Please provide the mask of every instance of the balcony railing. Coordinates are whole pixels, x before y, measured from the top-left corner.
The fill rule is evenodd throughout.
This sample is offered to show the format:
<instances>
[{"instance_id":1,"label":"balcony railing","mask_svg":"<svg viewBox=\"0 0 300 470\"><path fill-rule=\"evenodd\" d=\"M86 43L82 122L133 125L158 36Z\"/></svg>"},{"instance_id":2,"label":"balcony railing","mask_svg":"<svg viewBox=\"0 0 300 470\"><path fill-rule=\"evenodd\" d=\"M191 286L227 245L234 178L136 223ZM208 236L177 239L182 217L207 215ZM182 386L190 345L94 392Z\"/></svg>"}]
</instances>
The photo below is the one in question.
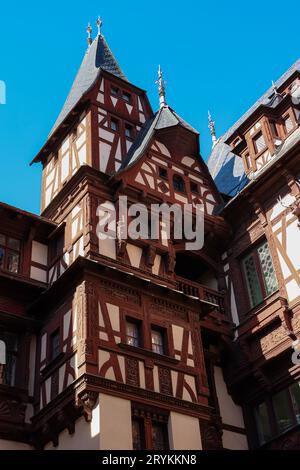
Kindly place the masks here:
<instances>
[{"instance_id":1,"label":"balcony railing","mask_svg":"<svg viewBox=\"0 0 300 470\"><path fill-rule=\"evenodd\" d=\"M186 294L187 295L192 296L211 303L216 305L216 309L221 313L225 314L225 298L224 294L214 290L205 286L189 280L177 277L178 290Z\"/></svg>"}]
</instances>

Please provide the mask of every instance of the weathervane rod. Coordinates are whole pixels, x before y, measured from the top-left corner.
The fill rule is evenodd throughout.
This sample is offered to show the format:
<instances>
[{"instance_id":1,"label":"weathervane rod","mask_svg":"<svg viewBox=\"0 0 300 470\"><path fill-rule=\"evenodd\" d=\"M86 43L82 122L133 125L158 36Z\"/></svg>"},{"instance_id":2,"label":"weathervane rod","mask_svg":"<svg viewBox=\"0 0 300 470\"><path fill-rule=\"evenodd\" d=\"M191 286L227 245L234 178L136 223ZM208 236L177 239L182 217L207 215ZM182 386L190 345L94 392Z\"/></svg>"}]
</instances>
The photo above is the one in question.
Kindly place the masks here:
<instances>
[{"instance_id":1,"label":"weathervane rod","mask_svg":"<svg viewBox=\"0 0 300 470\"><path fill-rule=\"evenodd\" d=\"M166 100L165 85L166 83L163 78L163 73L161 69L161 67L159 64L158 71L158 80L155 82L158 86L159 98L160 108L167 106Z\"/></svg>"},{"instance_id":2,"label":"weathervane rod","mask_svg":"<svg viewBox=\"0 0 300 470\"><path fill-rule=\"evenodd\" d=\"M98 30L98 36L101 36L101 28L103 23L100 16L98 16L97 22L96 22Z\"/></svg>"},{"instance_id":3,"label":"weathervane rod","mask_svg":"<svg viewBox=\"0 0 300 470\"><path fill-rule=\"evenodd\" d=\"M210 131L212 140L212 147L214 147L217 141L215 127L215 121L213 121L210 111L208 111L208 127Z\"/></svg>"},{"instance_id":4,"label":"weathervane rod","mask_svg":"<svg viewBox=\"0 0 300 470\"><path fill-rule=\"evenodd\" d=\"M92 28L90 23L88 23L87 29L88 37L87 39L88 45L89 47L92 43L92 37L91 39Z\"/></svg>"}]
</instances>

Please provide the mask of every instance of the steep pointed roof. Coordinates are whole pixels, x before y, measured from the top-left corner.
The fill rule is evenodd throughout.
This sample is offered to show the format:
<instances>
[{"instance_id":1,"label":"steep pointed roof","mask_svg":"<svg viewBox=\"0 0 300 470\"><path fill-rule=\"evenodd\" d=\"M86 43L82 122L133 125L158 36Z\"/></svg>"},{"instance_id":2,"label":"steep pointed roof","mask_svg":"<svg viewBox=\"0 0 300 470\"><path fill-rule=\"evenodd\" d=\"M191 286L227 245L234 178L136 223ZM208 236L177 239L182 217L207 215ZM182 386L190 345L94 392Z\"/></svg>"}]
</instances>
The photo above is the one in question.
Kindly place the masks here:
<instances>
[{"instance_id":1,"label":"steep pointed roof","mask_svg":"<svg viewBox=\"0 0 300 470\"><path fill-rule=\"evenodd\" d=\"M143 155L147 148L154 134L155 130L165 129L171 127L180 126L199 136L198 130L196 130L180 117L173 109L166 105L160 108L144 125L130 149L125 160L123 162L119 170L120 172L130 165L131 165Z\"/></svg>"},{"instance_id":2,"label":"steep pointed roof","mask_svg":"<svg viewBox=\"0 0 300 470\"><path fill-rule=\"evenodd\" d=\"M123 73L117 62L106 41L102 35L98 35L88 48L72 86L68 96L60 113L49 135L49 138L64 120L80 99L91 87L98 77L101 70L104 70L126 81L128 81L126 77Z\"/></svg>"}]
</instances>

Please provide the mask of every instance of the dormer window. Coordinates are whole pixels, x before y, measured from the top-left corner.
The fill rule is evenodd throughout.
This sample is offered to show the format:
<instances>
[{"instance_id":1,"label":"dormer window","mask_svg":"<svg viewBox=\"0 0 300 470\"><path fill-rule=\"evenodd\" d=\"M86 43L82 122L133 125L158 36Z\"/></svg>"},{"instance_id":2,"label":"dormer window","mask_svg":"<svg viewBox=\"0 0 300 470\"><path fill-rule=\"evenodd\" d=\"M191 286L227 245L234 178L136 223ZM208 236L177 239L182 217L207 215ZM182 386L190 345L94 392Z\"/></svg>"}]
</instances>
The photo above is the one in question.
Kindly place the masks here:
<instances>
[{"instance_id":1,"label":"dormer window","mask_svg":"<svg viewBox=\"0 0 300 470\"><path fill-rule=\"evenodd\" d=\"M159 174L160 178L165 179L167 179L168 175L167 174L167 169L165 168L159 167Z\"/></svg>"},{"instance_id":2,"label":"dormer window","mask_svg":"<svg viewBox=\"0 0 300 470\"><path fill-rule=\"evenodd\" d=\"M276 121L270 121L270 126L271 132L273 137L278 138L279 138L279 134L278 131Z\"/></svg>"},{"instance_id":3,"label":"dormer window","mask_svg":"<svg viewBox=\"0 0 300 470\"><path fill-rule=\"evenodd\" d=\"M126 124L125 127L125 136L130 139L134 138L133 137L133 126L132 126L128 124Z\"/></svg>"},{"instance_id":4,"label":"dormer window","mask_svg":"<svg viewBox=\"0 0 300 470\"><path fill-rule=\"evenodd\" d=\"M256 155L257 154L261 153L262 151L266 149L266 144L265 139L261 131L253 138L253 142Z\"/></svg>"},{"instance_id":5,"label":"dormer window","mask_svg":"<svg viewBox=\"0 0 300 470\"><path fill-rule=\"evenodd\" d=\"M184 181L182 177L178 175L174 175L173 178L173 186L175 191L180 192L185 192L185 186Z\"/></svg>"},{"instance_id":6,"label":"dormer window","mask_svg":"<svg viewBox=\"0 0 300 470\"><path fill-rule=\"evenodd\" d=\"M111 118L110 123L110 127L113 131L118 132L119 124L118 120Z\"/></svg>"},{"instance_id":7,"label":"dormer window","mask_svg":"<svg viewBox=\"0 0 300 470\"><path fill-rule=\"evenodd\" d=\"M249 152L246 152L244 155L244 159L246 166L247 170L251 170L252 166L251 158Z\"/></svg>"},{"instance_id":8,"label":"dormer window","mask_svg":"<svg viewBox=\"0 0 300 470\"><path fill-rule=\"evenodd\" d=\"M286 134L288 134L293 130L294 126L293 121L290 115L288 113L288 115L284 117L284 127Z\"/></svg>"},{"instance_id":9,"label":"dormer window","mask_svg":"<svg viewBox=\"0 0 300 470\"><path fill-rule=\"evenodd\" d=\"M119 94L119 88L114 86L111 86L111 94L114 96L118 96Z\"/></svg>"},{"instance_id":10,"label":"dormer window","mask_svg":"<svg viewBox=\"0 0 300 470\"><path fill-rule=\"evenodd\" d=\"M123 99L128 103L132 102L131 101L131 94L127 92L123 91L122 96Z\"/></svg>"},{"instance_id":11,"label":"dormer window","mask_svg":"<svg viewBox=\"0 0 300 470\"><path fill-rule=\"evenodd\" d=\"M193 182L190 183L191 192L195 194L198 194L199 192L199 188L197 183Z\"/></svg>"}]
</instances>

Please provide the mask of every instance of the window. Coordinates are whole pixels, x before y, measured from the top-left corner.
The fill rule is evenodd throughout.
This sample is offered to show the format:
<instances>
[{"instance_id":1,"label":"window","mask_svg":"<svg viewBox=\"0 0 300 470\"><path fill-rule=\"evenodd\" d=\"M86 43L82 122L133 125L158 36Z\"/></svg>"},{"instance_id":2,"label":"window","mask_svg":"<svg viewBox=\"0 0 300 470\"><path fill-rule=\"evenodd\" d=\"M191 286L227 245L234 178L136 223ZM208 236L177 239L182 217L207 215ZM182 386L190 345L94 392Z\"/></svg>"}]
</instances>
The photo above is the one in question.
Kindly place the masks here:
<instances>
[{"instance_id":1,"label":"window","mask_svg":"<svg viewBox=\"0 0 300 470\"><path fill-rule=\"evenodd\" d=\"M133 446L133 450L144 450L145 448L145 443L144 432L143 421L139 419L134 418L132 421L132 426Z\"/></svg>"},{"instance_id":2,"label":"window","mask_svg":"<svg viewBox=\"0 0 300 470\"><path fill-rule=\"evenodd\" d=\"M174 175L173 178L173 184L174 190L180 192L184 192L185 190L185 186L184 181L182 177L178 175Z\"/></svg>"},{"instance_id":3,"label":"window","mask_svg":"<svg viewBox=\"0 0 300 470\"><path fill-rule=\"evenodd\" d=\"M262 133L260 131L254 138L253 140L255 151L257 154L263 151L266 147L266 145L264 137Z\"/></svg>"},{"instance_id":4,"label":"window","mask_svg":"<svg viewBox=\"0 0 300 470\"><path fill-rule=\"evenodd\" d=\"M113 131L117 132L119 127L119 125L118 120L111 118L110 123L110 127Z\"/></svg>"},{"instance_id":5,"label":"window","mask_svg":"<svg viewBox=\"0 0 300 470\"><path fill-rule=\"evenodd\" d=\"M142 409L139 405L134 405L132 423L133 450L169 450L168 429L167 425L168 421L168 416L165 412L157 410L152 410L147 407L146 409Z\"/></svg>"},{"instance_id":6,"label":"window","mask_svg":"<svg viewBox=\"0 0 300 470\"><path fill-rule=\"evenodd\" d=\"M119 88L114 86L111 86L111 94L115 96L118 96L119 94Z\"/></svg>"},{"instance_id":7,"label":"window","mask_svg":"<svg viewBox=\"0 0 300 470\"><path fill-rule=\"evenodd\" d=\"M272 399L267 402L263 402L255 407L255 418L259 442L261 445L268 441L273 437L284 432L300 423L300 382L296 382L287 388L273 395ZM270 423L270 417L273 413L275 417L275 424L276 426L273 432Z\"/></svg>"},{"instance_id":8,"label":"window","mask_svg":"<svg viewBox=\"0 0 300 470\"><path fill-rule=\"evenodd\" d=\"M122 97L126 102L130 103L131 101L131 97L130 93L123 91L122 96Z\"/></svg>"},{"instance_id":9,"label":"window","mask_svg":"<svg viewBox=\"0 0 300 470\"><path fill-rule=\"evenodd\" d=\"M0 339L5 343L6 349L6 364L4 365L3 384L11 386L15 386L16 374L17 353L18 345L18 338L16 334L12 333L5 333L0 332Z\"/></svg>"},{"instance_id":10,"label":"window","mask_svg":"<svg viewBox=\"0 0 300 470\"><path fill-rule=\"evenodd\" d=\"M250 170L252 166L251 159L249 152L246 152L244 156L244 157L246 164L247 169Z\"/></svg>"},{"instance_id":11,"label":"window","mask_svg":"<svg viewBox=\"0 0 300 470\"><path fill-rule=\"evenodd\" d=\"M168 175L167 174L167 169L165 168L159 167L159 174L160 178L165 179L167 179Z\"/></svg>"},{"instance_id":12,"label":"window","mask_svg":"<svg viewBox=\"0 0 300 470\"><path fill-rule=\"evenodd\" d=\"M128 138L132 139L133 137L133 127L131 125L127 124L125 126L125 136Z\"/></svg>"},{"instance_id":13,"label":"window","mask_svg":"<svg viewBox=\"0 0 300 470\"><path fill-rule=\"evenodd\" d=\"M50 247L50 263L54 262L55 260L63 255L65 241L64 238L64 233L62 233L55 239L51 242Z\"/></svg>"},{"instance_id":14,"label":"window","mask_svg":"<svg viewBox=\"0 0 300 470\"><path fill-rule=\"evenodd\" d=\"M290 115L287 115L284 119L284 125L286 133L287 134L289 134L292 130L294 127L294 125Z\"/></svg>"},{"instance_id":15,"label":"window","mask_svg":"<svg viewBox=\"0 0 300 470\"><path fill-rule=\"evenodd\" d=\"M277 424L279 432L281 433L290 428L293 424L292 408L290 406L290 399L289 394L287 389L276 394L273 398L273 404L276 417Z\"/></svg>"},{"instance_id":16,"label":"window","mask_svg":"<svg viewBox=\"0 0 300 470\"><path fill-rule=\"evenodd\" d=\"M279 136L279 135L276 123L275 121L270 121L270 126L273 137L278 138Z\"/></svg>"},{"instance_id":17,"label":"window","mask_svg":"<svg viewBox=\"0 0 300 470\"><path fill-rule=\"evenodd\" d=\"M242 262L247 285L247 286L251 307L254 307L263 301L266 296L270 295L277 290L278 286L271 256L269 250L268 243L265 241L244 258Z\"/></svg>"},{"instance_id":18,"label":"window","mask_svg":"<svg viewBox=\"0 0 300 470\"><path fill-rule=\"evenodd\" d=\"M270 426L267 406L265 402L264 402L260 404L255 408L255 418L257 427L258 435L259 440L260 444L264 444L266 442L271 439L271 431Z\"/></svg>"},{"instance_id":19,"label":"window","mask_svg":"<svg viewBox=\"0 0 300 470\"><path fill-rule=\"evenodd\" d=\"M152 423L152 449L155 450L163 450L168 449L167 440L167 433L166 424L158 423Z\"/></svg>"},{"instance_id":20,"label":"window","mask_svg":"<svg viewBox=\"0 0 300 470\"><path fill-rule=\"evenodd\" d=\"M60 353L60 332L58 328L51 336L50 339L50 360L54 360Z\"/></svg>"},{"instance_id":21,"label":"window","mask_svg":"<svg viewBox=\"0 0 300 470\"><path fill-rule=\"evenodd\" d=\"M140 336L140 325L136 322L131 321L127 321L126 326L126 344L133 346L138 347L141 345Z\"/></svg>"},{"instance_id":22,"label":"window","mask_svg":"<svg viewBox=\"0 0 300 470\"><path fill-rule=\"evenodd\" d=\"M199 188L197 183L191 182L190 184L191 192L196 193L198 194L199 192Z\"/></svg>"},{"instance_id":23,"label":"window","mask_svg":"<svg viewBox=\"0 0 300 470\"><path fill-rule=\"evenodd\" d=\"M20 241L14 238L10 237L0 234L0 269L2 269L14 273L18 273L20 265Z\"/></svg>"},{"instance_id":24,"label":"window","mask_svg":"<svg viewBox=\"0 0 300 470\"><path fill-rule=\"evenodd\" d=\"M165 354L164 340L164 336L162 331L157 329L152 329L151 334L152 351L162 355Z\"/></svg>"}]
</instances>

